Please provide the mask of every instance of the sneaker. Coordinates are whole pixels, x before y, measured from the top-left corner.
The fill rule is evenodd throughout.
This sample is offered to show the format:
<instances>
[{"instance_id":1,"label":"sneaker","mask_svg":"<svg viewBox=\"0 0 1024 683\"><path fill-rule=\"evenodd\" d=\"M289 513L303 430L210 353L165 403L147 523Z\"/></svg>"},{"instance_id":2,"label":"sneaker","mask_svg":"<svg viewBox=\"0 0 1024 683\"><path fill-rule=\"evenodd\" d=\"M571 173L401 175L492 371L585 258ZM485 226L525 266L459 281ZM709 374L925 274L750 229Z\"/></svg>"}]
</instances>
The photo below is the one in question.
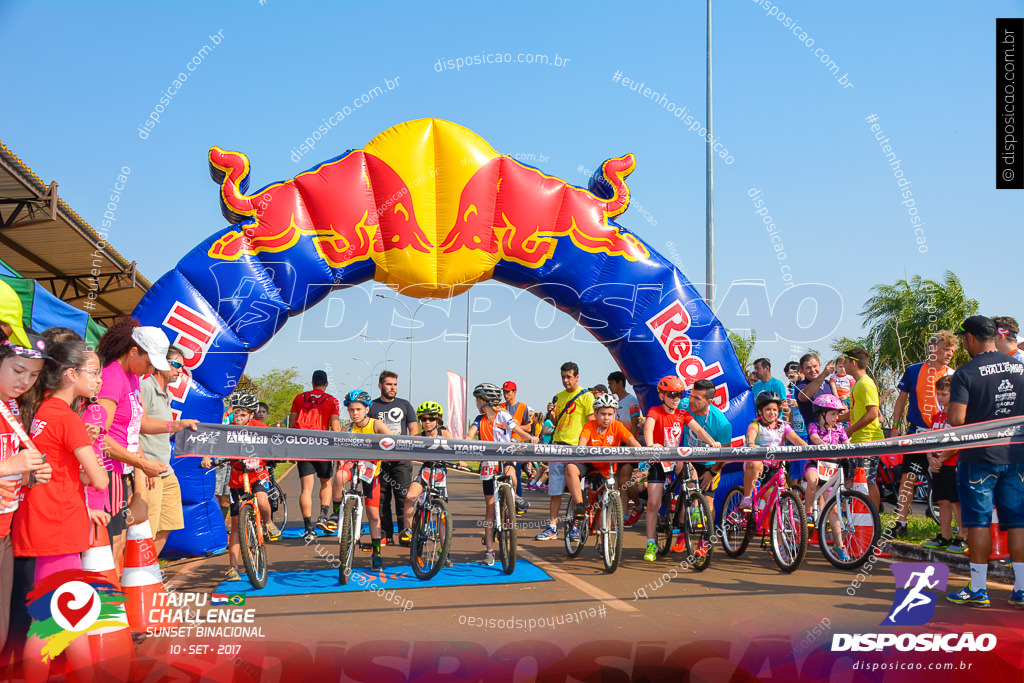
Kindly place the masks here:
<instances>
[{"instance_id":1,"label":"sneaker","mask_svg":"<svg viewBox=\"0 0 1024 683\"><path fill-rule=\"evenodd\" d=\"M530 503L521 497L517 497L515 502L516 514L521 515L525 514L530 508Z\"/></svg>"},{"instance_id":2,"label":"sneaker","mask_svg":"<svg viewBox=\"0 0 1024 683\"><path fill-rule=\"evenodd\" d=\"M686 548L685 535L682 533L680 533L677 538L676 542L671 546L670 550L674 553L678 553L683 552Z\"/></svg>"},{"instance_id":3,"label":"sneaker","mask_svg":"<svg viewBox=\"0 0 1024 683\"><path fill-rule=\"evenodd\" d=\"M227 570L226 575L226 581L241 581L241 577L239 572L236 567L232 566Z\"/></svg>"},{"instance_id":4,"label":"sneaker","mask_svg":"<svg viewBox=\"0 0 1024 683\"><path fill-rule=\"evenodd\" d=\"M281 532L272 521L265 524L265 535L270 541L274 541L278 540L281 536Z\"/></svg>"},{"instance_id":5,"label":"sneaker","mask_svg":"<svg viewBox=\"0 0 1024 683\"><path fill-rule=\"evenodd\" d=\"M408 547L411 543L412 534L410 528L405 528L407 529L403 529L399 536L399 544Z\"/></svg>"},{"instance_id":6,"label":"sneaker","mask_svg":"<svg viewBox=\"0 0 1024 683\"><path fill-rule=\"evenodd\" d=\"M701 539L698 544L698 546L694 554L696 557L700 557L702 558L707 556L710 549L709 543L703 539Z\"/></svg>"},{"instance_id":7,"label":"sneaker","mask_svg":"<svg viewBox=\"0 0 1024 683\"><path fill-rule=\"evenodd\" d=\"M922 547L934 549L940 549L944 550L948 549L952 542L940 534L939 534L934 538L922 543Z\"/></svg>"},{"instance_id":8,"label":"sneaker","mask_svg":"<svg viewBox=\"0 0 1024 683\"><path fill-rule=\"evenodd\" d=\"M547 528L537 535L535 536L535 540L543 541L557 539L557 535L558 536L556 527L552 526L548 526Z\"/></svg>"},{"instance_id":9,"label":"sneaker","mask_svg":"<svg viewBox=\"0 0 1024 683\"><path fill-rule=\"evenodd\" d=\"M906 522L901 522L897 521L894 525L893 530L893 537L898 538L906 537L908 534L908 528Z\"/></svg>"},{"instance_id":10,"label":"sneaker","mask_svg":"<svg viewBox=\"0 0 1024 683\"><path fill-rule=\"evenodd\" d=\"M586 516L586 505L582 502L575 504L573 512L573 516L574 520L578 522L583 521Z\"/></svg>"},{"instance_id":11,"label":"sneaker","mask_svg":"<svg viewBox=\"0 0 1024 683\"><path fill-rule=\"evenodd\" d=\"M950 543L946 549L947 552L958 554L966 554L968 550L967 542L963 539L957 538Z\"/></svg>"},{"instance_id":12,"label":"sneaker","mask_svg":"<svg viewBox=\"0 0 1024 683\"><path fill-rule=\"evenodd\" d=\"M569 540L577 543L580 539L580 532L577 524L571 522L569 529Z\"/></svg>"},{"instance_id":13,"label":"sneaker","mask_svg":"<svg viewBox=\"0 0 1024 683\"><path fill-rule=\"evenodd\" d=\"M738 510L745 514L752 512L752 498L749 496L744 496L742 499Z\"/></svg>"},{"instance_id":14,"label":"sneaker","mask_svg":"<svg viewBox=\"0 0 1024 683\"><path fill-rule=\"evenodd\" d=\"M842 562L850 562L852 558L845 549L846 548L835 547L834 552L837 559Z\"/></svg>"},{"instance_id":15,"label":"sneaker","mask_svg":"<svg viewBox=\"0 0 1024 683\"><path fill-rule=\"evenodd\" d=\"M328 520L327 516L321 515L315 524L316 528L320 529L326 532L330 532L331 530Z\"/></svg>"},{"instance_id":16,"label":"sneaker","mask_svg":"<svg viewBox=\"0 0 1024 683\"><path fill-rule=\"evenodd\" d=\"M380 554L374 553L371 558L371 570L378 571L382 569L382 555Z\"/></svg>"},{"instance_id":17,"label":"sneaker","mask_svg":"<svg viewBox=\"0 0 1024 683\"><path fill-rule=\"evenodd\" d=\"M443 567L450 568L454 566L450 556L446 556L445 562L443 563Z\"/></svg>"},{"instance_id":18,"label":"sneaker","mask_svg":"<svg viewBox=\"0 0 1024 683\"><path fill-rule=\"evenodd\" d=\"M494 557L494 551L485 551L484 555L483 564L487 566L493 566L495 562Z\"/></svg>"},{"instance_id":19,"label":"sneaker","mask_svg":"<svg viewBox=\"0 0 1024 683\"><path fill-rule=\"evenodd\" d=\"M645 552L643 557L644 561L653 562L655 561L657 552L657 546L655 542L649 541L647 544Z\"/></svg>"},{"instance_id":20,"label":"sneaker","mask_svg":"<svg viewBox=\"0 0 1024 683\"><path fill-rule=\"evenodd\" d=\"M645 508L642 506L638 506L633 508L629 515L624 522L625 527L632 527L638 522L645 512Z\"/></svg>"},{"instance_id":21,"label":"sneaker","mask_svg":"<svg viewBox=\"0 0 1024 683\"><path fill-rule=\"evenodd\" d=\"M315 539L317 535L315 529L311 526L306 528L303 537L303 539L307 544L311 542Z\"/></svg>"},{"instance_id":22,"label":"sneaker","mask_svg":"<svg viewBox=\"0 0 1024 683\"><path fill-rule=\"evenodd\" d=\"M1016 608L1020 608L1024 609L1024 590L1017 590L1012 593L1008 601L1008 604Z\"/></svg>"},{"instance_id":23,"label":"sneaker","mask_svg":"<svg viewBox=\"0 0 1024 683\"><path fill-rule=\"evenodd\" d=\"M984 589L977 591L972 591L969 584L959 591L954 592L947 594L947 600L956 604L966 604L981 607L990 607L990 601L988 591Z\"/></svg>"},{"instance_id":24,"label":"sneaker","mask_svg":"<svg viewBox=\"0 0 1024 683\"><path fill-rule=\"evenodd\" d=\"M818 518L818 511L815 507L815 509L806 512L806 523L809 530L812 530L816 528L816 521Z\"/></svg>"}]
</instances>

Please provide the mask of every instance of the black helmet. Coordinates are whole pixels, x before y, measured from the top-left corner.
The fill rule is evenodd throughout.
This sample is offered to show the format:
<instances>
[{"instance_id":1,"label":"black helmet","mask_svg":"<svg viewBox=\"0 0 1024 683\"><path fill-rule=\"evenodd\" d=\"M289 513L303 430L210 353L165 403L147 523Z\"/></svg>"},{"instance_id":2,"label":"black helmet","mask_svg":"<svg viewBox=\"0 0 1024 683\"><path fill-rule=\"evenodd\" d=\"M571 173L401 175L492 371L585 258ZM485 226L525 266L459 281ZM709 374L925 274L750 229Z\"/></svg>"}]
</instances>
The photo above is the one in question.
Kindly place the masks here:
<instances>
[{"instance_id":1,"label":"black helmet","mask_svg":"<svg viewBox=\"0 0 1024 683\"><path fill-rule=\"evenodd\" d=\"M486 403L495 406L500 405L502 397L502 390L497 386L490 383L481 383L474 388L473 392L473 396L481 399Z\"/></svg>"},{"instance_id":2,"label":"black helmet","mask_svg":"<svg viewBox=\"0 0 1024 683\"><path fill-rule=\"evenodd\" d=\"M254 412L258 406L258 400L256 396L252 394L234 394L231 399L231 408L239 407Z\"/></svg>"},{"instance_id":3,"label":"black helmet","mask_svg":"<svg viewBox=\"0 0 1024 683\"><path fill-rule=\"evenodd\" d=\"M755 400L756 411L759 412L769 403L775 403L780 410L781 408L783 400L779 395L771 391L766 391L759 394L758 395Z\"/></svg>"}]
</instances>

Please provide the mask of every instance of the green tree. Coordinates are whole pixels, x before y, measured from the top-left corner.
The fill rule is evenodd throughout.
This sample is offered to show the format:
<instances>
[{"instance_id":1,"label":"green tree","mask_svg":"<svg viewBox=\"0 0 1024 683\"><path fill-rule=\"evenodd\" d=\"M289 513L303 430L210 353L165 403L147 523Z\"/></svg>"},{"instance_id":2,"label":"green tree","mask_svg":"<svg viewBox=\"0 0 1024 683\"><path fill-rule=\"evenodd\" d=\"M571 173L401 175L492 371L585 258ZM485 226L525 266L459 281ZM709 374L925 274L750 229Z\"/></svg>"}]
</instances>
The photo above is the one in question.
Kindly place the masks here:
<instances>
[{"instance_id":1,"label":"green tree","mask_svg":"<svg viewBox=\"0 0 1024 683\"><path fill-rule=\"evenodd\" d=\"M757 339L756 330L750 330L749 337L745 337L736 332L728 331L728 336L745 374L749 372L752 353Z\"/></svg>"},{"instance_id":2,"label":"green tree","mask_svg":"<svg viewBox=\"0 0 1024 683\"><path fill-rule=\"evenodd\" d=\"M867 337L872 343L872 356L877 355L880 366L898 369L927 358L927 342L930 335L942 329L953 330L967 317L978 312L978 302L965 294L961 280L954 272L946 270L943 281L939 282L916 275L909 280L901 279L891 285L881 284L872 288L873 296L869 298L860 314L867 328ZM969 359L962 347L952 361L957 366Z\"/></svg>"},{"instance_id":3,"label":"green tree","mask_svg":"<svg viewBox=\"0 0 1024 683\"><path fill-rule=\"evenodd\" d=\"M279 422L283 423L289 414L294 397L303 392L303 385L298 381L299 373L295 366L287 368L276 368L253 378L251 382L255 385L258 398L269 405L268 424L273 425Z\"/></svg>"}]
</instances>

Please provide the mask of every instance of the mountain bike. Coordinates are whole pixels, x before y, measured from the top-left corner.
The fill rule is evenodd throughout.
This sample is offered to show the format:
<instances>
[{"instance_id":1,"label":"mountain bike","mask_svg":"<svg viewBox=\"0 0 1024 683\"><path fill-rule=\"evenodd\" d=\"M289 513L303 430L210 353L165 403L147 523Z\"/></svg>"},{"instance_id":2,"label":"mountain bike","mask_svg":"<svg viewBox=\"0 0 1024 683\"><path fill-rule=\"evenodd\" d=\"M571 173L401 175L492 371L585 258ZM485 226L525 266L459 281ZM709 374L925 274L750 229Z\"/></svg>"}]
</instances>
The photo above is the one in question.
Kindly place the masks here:
<instances>
[{"instance_id":1,"label":"mountain bike","mask_svg":"<svg viewBox=\"0 0 1024 683\"><path fill-rule=\"evenodd\" d=\"M765 460L767 468L762 478L764 484L756 488L752 497L752 510L745 514L740 508L743 496L743 486L737 486L730 489L723 502L722 543L724 551L731 557L738 557L745 551L756 530L762 533L762 548L767 544L773 559L782 571L791 572L797 569L805 556L808 542L808 532L803 502L791 491L786 488L783 462Z\"/></svg>"},{"instance_id":2,"label":"mountain bike","mask_svg":"<svg viewBox=\"0 0 1024 683\"><path fill-rule=\"evenodd\" d=\"M826 559L834 566L841 569L851 569L861 567L869 558L881 536L881 523L878 511L870 497L857 490L846 489L843 469L837 462L818 460L819 481L816 494L817 498L826 497L825 501L813 522L818 531L819 546ZM839 557L836 546L843 547L849 557L845 560ZM817 511L817 501L813 501Z\"/></svg>"},{"instance_id":3,"label":"mountain bike","mask_svg":"<svg viewBox=\"0 0 1024 683\"><path fill-rule=\"evenodd\" d=\"M238 524L241 557L248 579L254 588L260 589L266 586L268 575L268 564L265 543L264 524L255 495L252 491L249 477L250 473L247 469L241 472L243 491L239 499ZM231 462L224 460L217 464L218 467L229 467Z\"/></svg>"},{"instance_id":4,"label":"mountain bike","mask_svg":"<svg viewBox=\"0 0 1024 683\"><path fill-rule=\"evenodd\" d=\"M615 485L613 465L606 475L598 471L593 472L586 477L582 485L587 502L586 512L583 520L574 524L579 534L572 534L573 506L570 496L564 517L567 521L563 531L566 550L570 557L577 557L586 544L591 531L595 532L597 546L602 557L606 573L614 573L621 559L624 525L621 497Z\"/></svg>"},{"instance_id":5,"label":"mountain bike","mask_svg":"<svg viewBox=\"0 0 1024 683\"><path fill-rule=\"evenodd\" d=\"M343 496L337 534L339 542L339 581L341 585L347 585L352 569L355 547L361 534L360 527L364 505L362 482L372 483L378 472L378 463L370 461L356 461L352 467L352 475L349 480L348 487Z\"/></svg>"},{"instance_id":6,"label":"mountain bike","mask_svg":"<svg viewBox=\"0 0 1024 683\"><path fill-rule=\"evenodd\" d=\"M511 477L503 472L495 476L495 490L494 494L495 516L495 539L502 565L505 574L512 574L515 568L517 551L517 539L515 495Z\"/></svg>"},{"instance_id":7,"label":"mountain bike","mask_svg":"<svg viewBox=\"0 0 1024 683\"><path fill-rule=\"evenodd\" d=\"M703 571L709 567L713 551L714 519L706 499L700 489L699 480L690 476L690 467L686 466L683 473L668 472L656 527L655 536L659 556L666 556L670 549L680 552L684 547L676 549L672 544L678 533L682 536L688 556L693 559L691 566L697 571ZM651 466L662 466L656 463Z\"/></svg>"},{"instance_id":8,"label":"mountain bike","mask_svg":"<svg viewBox=\"0 0 1024 683\"><path fill-rule=\"evenodd\" d=\"M453 524L447 501L446 468L448 463L441 461L433 461L423 471L426 482L423 491L417 499L412 519L410 550L410 560L413 571L421 580L428 580L437 574L446 562L451 545Z\"/></svg>"}]
</instances>

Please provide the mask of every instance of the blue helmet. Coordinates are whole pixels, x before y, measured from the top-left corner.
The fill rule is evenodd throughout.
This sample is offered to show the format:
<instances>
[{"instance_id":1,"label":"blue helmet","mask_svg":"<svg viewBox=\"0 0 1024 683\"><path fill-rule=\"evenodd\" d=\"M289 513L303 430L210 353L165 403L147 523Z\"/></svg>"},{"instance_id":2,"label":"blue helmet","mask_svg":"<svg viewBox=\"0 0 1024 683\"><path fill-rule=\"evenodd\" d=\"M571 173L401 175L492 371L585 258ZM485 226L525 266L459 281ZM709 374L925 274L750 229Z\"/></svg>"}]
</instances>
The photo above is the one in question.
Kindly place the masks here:
<instances>
[{"instance_id":1,"label":"blue helmet","mask_svg":"<svg viewBox=\"0 0 1024 683\"><path fill-rule=\"evenodd\" d=\"M344 399L344 405L347 406L352 403L363 403L368 409L371 405L371 397L366 391L357 389L349 392Z\"/></svg>"}]
</instances>

